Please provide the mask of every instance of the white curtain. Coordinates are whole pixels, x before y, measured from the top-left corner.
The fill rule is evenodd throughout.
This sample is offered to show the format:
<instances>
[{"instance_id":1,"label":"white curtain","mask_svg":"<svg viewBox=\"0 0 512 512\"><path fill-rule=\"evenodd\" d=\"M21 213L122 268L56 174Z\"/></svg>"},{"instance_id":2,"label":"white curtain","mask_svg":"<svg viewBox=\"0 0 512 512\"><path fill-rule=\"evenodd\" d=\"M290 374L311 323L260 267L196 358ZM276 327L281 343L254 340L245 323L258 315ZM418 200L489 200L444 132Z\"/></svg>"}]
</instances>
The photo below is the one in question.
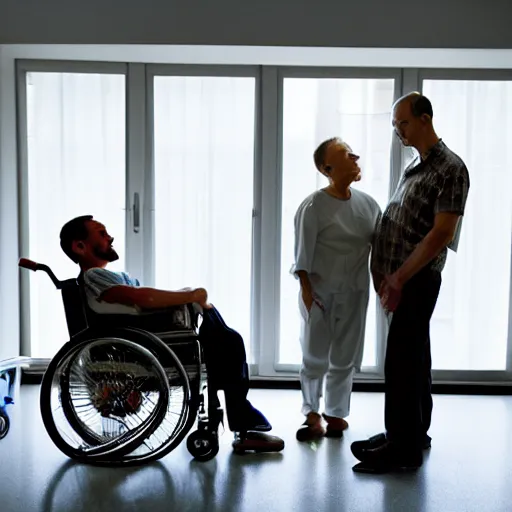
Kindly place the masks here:
<instances>
[{"instance_id":1,"label":"white curtain","mask_svg":"<svg viewBox=\"0 0 512 512\"><path fill-rule=\"evenodd\" d=\"M254 176L255 78L249 77L158 77L154 79L155 154L155 287L174 290L184 287L205 287L209 293L210 301L218 308L228 325L237 330L242 336L246 345L247 356L250 361L253 184Z\"/></svg>"},{"instance_id":2,"label":"white curtain","mask_svg":"<svg viewBox=\"0 0 512 512\"><path fill-rule=\"evenodd\" d=\"M60 280L78 276L79 269L60 249L59 231L65 222L78 215L91 214L104 223L115 239L121 258L111 269L122 269L124 264L125 225L125 76L111 75L33 72L27 74L28 200L29 248L22 256L49 265ZM30 272L30 337L32 357L51 358L69 338L61 296L47 276L41 272Z\"/></svg>"},{"instance_id":3,"label":"white curtain","mask_svg":"<svg viewBox=\"0 0 512 512\"><path fill-rule=\"evenodd\" d=\"M315 190L327 185L326 179L315 169L312 153L321 141L334 136L340 136L361 156L362 180L353 186L373 195L383 210L387 203L389 191L391 135L390 115L394 91L394 79L341 79L287 78L284 82L283 163L282 217L281 232L281 274L279 362L283 364L298 364L302 361L299 341L300 319L298 305L299 283L289 272L293 260L294 232L293 218L297 208L303 199ZM368 312L363 366L376 366L376 297L372 287Z\"/></svg>"},{"instance_id":4,"label":"white curtain","mask_svg":"<svg viewBox=\"0 0 512 512\"><path fill-rule=\"evenodd\" d=\"M461 238L457 254L450 251L438 303L433 318L431 331L433 367L437 369L470 370L505 370L508 338L512 215L512 159L508 145L512 139L512 82L424 80L423 92L433 103L435 128L446 144L464 160L469 170L471 185L462 227Z\"/></svg>"}]
</instances>

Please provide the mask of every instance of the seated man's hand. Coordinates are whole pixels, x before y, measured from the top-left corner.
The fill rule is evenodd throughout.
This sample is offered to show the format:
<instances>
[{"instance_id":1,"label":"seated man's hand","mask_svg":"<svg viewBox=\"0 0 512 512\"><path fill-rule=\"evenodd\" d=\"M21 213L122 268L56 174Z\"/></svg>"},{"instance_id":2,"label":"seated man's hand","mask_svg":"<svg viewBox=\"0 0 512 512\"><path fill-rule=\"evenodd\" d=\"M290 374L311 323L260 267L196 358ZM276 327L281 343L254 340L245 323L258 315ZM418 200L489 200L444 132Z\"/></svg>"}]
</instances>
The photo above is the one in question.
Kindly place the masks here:
<instances>
[{"instance_id":1,"label":"seated man's hand","mask_svg":"<svg viewBox=\"0 0 512 512\"><path fill-rule=\"evenodd\" d=\"M193 302L194 302L198 304L204 309L208 309L212 308L211 304L208 303L208 295L206 289L202 288L198 288L192 291Z\"/></svg>"}]
</instances>

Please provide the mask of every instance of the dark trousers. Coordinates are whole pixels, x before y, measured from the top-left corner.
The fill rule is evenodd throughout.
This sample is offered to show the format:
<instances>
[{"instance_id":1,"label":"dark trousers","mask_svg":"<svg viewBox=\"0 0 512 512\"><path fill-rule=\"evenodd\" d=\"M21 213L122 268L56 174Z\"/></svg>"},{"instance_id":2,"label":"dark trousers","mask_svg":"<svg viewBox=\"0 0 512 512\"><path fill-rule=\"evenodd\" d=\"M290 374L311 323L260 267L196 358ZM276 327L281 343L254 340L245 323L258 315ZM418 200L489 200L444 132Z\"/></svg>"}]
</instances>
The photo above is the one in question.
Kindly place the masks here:
<instances>
[{"instance_id":1,"label":"dark trousers","mask_svg":"<svg viewBox=\"0 0 512 512\"><path fill-rule=\"evenodd\" d=\"M441 274L424 268L403 287L401 300L393 315L388 335L385 364L385 423L388 439L408 449L420 450L430 426L433 406L431 391L431 365L430 322L439 294L441 283Z\"/></svg>"},{"instance_id":2,"label":"dark trousers","mask_svg":"<svg viewBox=\"0 0 512 512\"><path fill-rule=\"evenodd\" d=\"M239 333L226 325L218 310L214 308L203 310L203 320L199 329L199 338L202 347L208 374L208 386L212 389L215 396L218 390L224 390L229 427L232 431L255 430L269 430L271 425L261 412L253 407L247 398L249 387L249 375L245 347L243 339Z\"/></svg>"}]
</instances>

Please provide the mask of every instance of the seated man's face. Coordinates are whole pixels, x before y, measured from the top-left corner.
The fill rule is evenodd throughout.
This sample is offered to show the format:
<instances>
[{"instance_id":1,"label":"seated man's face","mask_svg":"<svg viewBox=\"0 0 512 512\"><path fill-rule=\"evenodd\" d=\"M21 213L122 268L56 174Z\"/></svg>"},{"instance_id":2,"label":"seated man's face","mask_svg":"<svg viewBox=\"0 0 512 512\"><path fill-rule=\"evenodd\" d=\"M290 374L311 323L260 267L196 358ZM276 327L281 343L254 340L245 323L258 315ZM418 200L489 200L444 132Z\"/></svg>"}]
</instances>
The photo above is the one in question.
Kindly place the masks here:
<instances>
[{"instance_id":1,"label":"seated man's face","mask_svg":"<svg viewBox=\"0 0 512 512\"><path fill-rule=\"evenodd\" d=\"M83 243L83 247L78 246L77 251L85 258L92 260L100 260L104 262L113 262L120 258L112 246L114 238L109 235L104 225L94 220L86 222L89 236Z\"/></svg>"}]
</instances>

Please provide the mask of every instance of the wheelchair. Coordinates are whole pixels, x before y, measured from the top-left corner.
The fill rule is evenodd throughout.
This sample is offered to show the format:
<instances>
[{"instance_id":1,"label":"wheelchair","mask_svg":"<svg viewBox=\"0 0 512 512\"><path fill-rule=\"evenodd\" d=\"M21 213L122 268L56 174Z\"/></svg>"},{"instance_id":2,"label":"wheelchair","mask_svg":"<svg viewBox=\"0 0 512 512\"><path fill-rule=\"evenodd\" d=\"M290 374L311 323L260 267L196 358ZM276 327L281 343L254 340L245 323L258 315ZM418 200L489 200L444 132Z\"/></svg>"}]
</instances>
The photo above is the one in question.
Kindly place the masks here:
<instances>
[{"instance_id":1,"label":"wheelchair","mask_svg":"<svg viewBox=\"0 0 512 512\"><path fill-rule=\"evenodd\" d=\"M198 336L199 314L190 305L134 315L124 314L97 314L89 307L80 277L59 281L48 266L21 257L19 266L26 269L46 272L61 293L70 338L52 359L43 377L40 394L40 408L44 426L55 445L67 456L80 462L106 466L128 466L155 461L165 456L180 444L198 420L197 427L187 438L187 450L197 461L213 460L219 450L218 428L223 419L223 412L215 389L208 385L208 374Z\"/></svg>"}]
</instances>

